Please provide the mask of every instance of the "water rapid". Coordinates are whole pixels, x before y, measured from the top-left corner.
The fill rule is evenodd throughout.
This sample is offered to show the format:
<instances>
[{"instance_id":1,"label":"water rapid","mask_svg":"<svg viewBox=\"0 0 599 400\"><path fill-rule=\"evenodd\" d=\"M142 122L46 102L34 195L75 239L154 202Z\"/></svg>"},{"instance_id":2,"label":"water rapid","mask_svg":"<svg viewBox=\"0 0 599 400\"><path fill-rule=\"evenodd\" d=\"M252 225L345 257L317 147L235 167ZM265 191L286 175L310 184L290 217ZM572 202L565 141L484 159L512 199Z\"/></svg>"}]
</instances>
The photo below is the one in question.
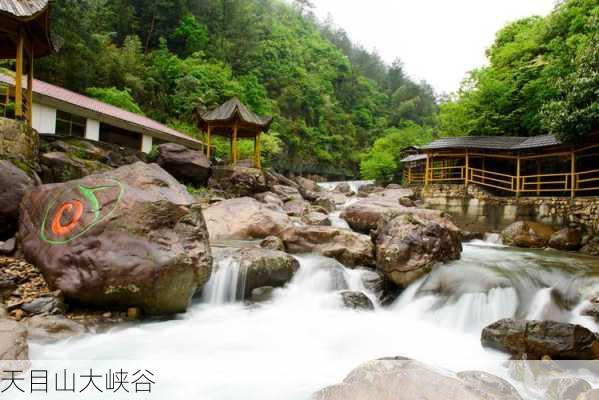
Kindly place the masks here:
<instances>
[{"instance_id":1,"label":"water rapid","mask_svg":"<svg viewBox=\"0 0 599 400\"><path fill-rule=\"evenodd\" d=\"M465 244L461 260L441 266L408 288L387 308L377 303L377 295L364 284L368 270L346 268L335 260L313 254L299 255L300 269L286 287L275 290L270 301L258 304L247 304L240 300L244 277L239 265L229 258L221 260L211 279L188 313L167 321L146 322L115 330L51 344L32 344L30 358L44 360L99 360L124 359L159 364L174 369L187 365L198 379L183 382L164 394L172 398L196 398L204 400L307 399L315 390L341 381L351 370L365 361L380 357L401 355L455 371L479 369L495 372L507 357L503 354L483 349L480 344L480 332L485 325L505 317L538 318L580 323L598 331L593 320L580 314L587 295L599 291L599 263L594 259L547 251L518 250L501 246L494 237ZM361 312L344 308L339 295L340 290L363 291L375 304L375 311Z\"/></svg>"}]
</instances>

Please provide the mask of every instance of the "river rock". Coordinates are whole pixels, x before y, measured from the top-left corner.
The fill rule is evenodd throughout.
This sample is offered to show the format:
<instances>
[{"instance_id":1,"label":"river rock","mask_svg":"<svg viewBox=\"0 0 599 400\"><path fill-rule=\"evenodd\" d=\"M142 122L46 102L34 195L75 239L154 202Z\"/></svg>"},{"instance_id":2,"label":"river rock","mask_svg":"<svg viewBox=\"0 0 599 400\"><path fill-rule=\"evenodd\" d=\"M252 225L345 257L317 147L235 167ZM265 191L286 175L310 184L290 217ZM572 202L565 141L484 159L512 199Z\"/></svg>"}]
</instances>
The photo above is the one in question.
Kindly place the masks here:
<instances>
[{"instance_id":1,"label":"river rock","mask_svg":"<svg viewBox=\"0 0 599 400\"><path fill-rule=\"evenodd\" d=\"M41 176L43 183L53 183L66 182L72 180L79 179L94 174L110 171L112 168L102 162L94 160L85 160L81 159L74 154L59 152L51 152L40 155L41 170L42 168Z\"/></svg>"},{"instance_id":2,"label":"river rock","mask_svg":"<svg viewBox=\"0 0 599 400\"><path fill-rule=\"evenodd\" d=\"M541 223L529 221L518 221L513 223L501 232L502 241L504 245L531 248L543 248L547 246L551 237L555 232L552 227Z\"/></svg>"},{"instance_id":3,"label":"river rock","mask_svg":"<svg viewBox=\"0 0 599 400\"><path fill-rule=\"evenodd\" d=\"M237 197L250 196L254 194L268 191L268 187L266 182L266 178L262 170L254 168L249 168L237 166L213 166L212 173L208 184L210 188L225 191L230 197Z\"/></svg>"},{"instance_id":4,"label":"river rock","mask_svg":"<svg viewBox=\"0 0 599 400\"><path fill-rule=\"evenodd\" d=\"M591 238L590 238L585 245L581 248L580 252L588 255L595 256L599 256L599 236L595 236Z\"/></svg>"},{"instance_id":5,"label":"river rock","mask_svg":"<svg viewBox=\"0 0 599 400\"><path fill-rule=\"evenodd\" d=\"M364 288L368 290L376 296L379 304L384 305L388 305L395 301L401 292L402 291L381 272L377 270L367 270L362 272L361 279Z\"/></svg>"},{"instance_id":6,"label":"river rock","mask_svg":"<svg viewBox=\"0 0 599 400\"><path fill-rule=\"evenodd\" d=\"M294 187L283 185L274 185L272 188L272 192L276 194L283 202L287 202L295 200L303 200L302 196L298 189Z\"/></svg>"},{"instance_id":7,"label":"river rock","mask_svg":"<svg viewBox=\"0 0 599 400\"><path fill-rule=\"evenodd\" d=\"M50 342L62 340L72 337L81 336L86 332L86 328L82 325L63 316L41 316L37 315L29 319L25 324L29 339L42 342Z\"/></svg>"},{"instance_id":8,"label":"river rock","mask_svg":"<svg viewBox=\"0 0 599 400\"><path fill-rule=\"evenodd\" d=\"M482 346L493 348L519 357L525 354L528 359L539 359L544 356L548 356L552 359L561 360L589 360L599 358L599 342L595 334L586 328L578 325L549 321L534 321L507 319L502 319L484 328L481 337Z\"/></svg>"},{"instance_id":9,"label":"river rock","mask_svg":"<svg viewBox=\"0 0 599 400\"><path fill-rule=\"evenodd\" d=\"M16 166L8 160L0 160L0 240L5 240L11 238L18 229L19 205L25 192L31 190L37 186L38 182Z\"/></svg>"},{"instance_id":10,"label":"river rock","mask_svg":"<svg viewBox=\"0 0 599 400\"><path fill-rule=\"evenodd\" d=\"M383 187L373 184L364 184L366 185L361 185L358 189L358 194L357 192L358 197L367 197L372 194L374 193L381 192L385 190Z\"/></svg>"},{"instance_id":11,"label":"river rock","mask_svg":"<svg viewBox=\"0 0 599 400\"><path fill-rule=\"evenodd\" d=\"M458 377L467 382L477 385L481 385L487 388L493 392L501 394L505 399L516 400L521 400L522 398L516 389L506 380L483 371L462 371L457 374Z\"/></svg>"},{"instance_id":12,"label":"river rock","mask_svg":"<svg viewBox=\"0 0 599 400\"><path fill-rule=\"evenodd\" d=\"M265 238L260 242L260 247L271 250L285 251L285 246L283 242L279 237L273 236L269 236Z\"/></svg>"},{"instance_id":13,"label":"river rock","mask_svg":"<svg viewBox=\"0 0 599 400\"><path fill-rule=\"evenodd\" d=\"M36 315L40 314L51 315L63 314L67 311L67 307L63 300L61 295L57 293L49 293L43 295L32 301L21 306L21 309L31 315Z\"/></svg>"},{"instance_id":14,"label":"river rock","mask_svg":"<svg viewBox=\"0 0 599 400\"><path fill-rule=\"evenodd\" d=\"M7 256L14 254L17 248L17 242L15 237L13 237L5 241L0 241L0 255Z\"/></svg>"},{"instance_id":15,"label":"river rock","mask_svg":"<svg viewBox=\"0 0 599 400\"><path fill-rule=\"evenodd\" d=\"M275 288L274 288L270 286L265 286L267 287L262 287L256 288L252 290L249 299L250 301L256 303L270 301L272 298Z\"/></svg>"},{"instance_id":16,"label":"river rock","mask_svg":"<svg viewBox=\"0 0 599 400\"><path fill-rule=\"evenodd\" d=\"M40 269L51 288L61 290L66 299L89 306L126 308L139 307L149 314L165 314L185 311L193 295L210 277L212 260L208 240L208 234L200 208L193 206L193 199L184 187L157 165L138 162L109 172L62 184L44 185L25 195L21 208L20 231L24 254L29 261Z\"/></svg>"},{"instance_id":17,"label":"river rock","mask_svg":"<svg viewBox=\"0 0 599 400\"><path fill-rule=\"evenodd\" d=\"M581 245L582 239L582 234L580 229L570 228L564 228L552 234L550 238L548 243L550 247L560 250L569 251L574 251L579 249Z\"/></svg>"},{"instance_id":18,"label":"river rock","mask_svg":"<svg viewBox=\"0 0 599 400\"><path fill-rule=\"evenodd\" d=\"M7 118L0 117L0 159L8 160L19 166L27 173L32 172L38 169L39 141L39 136L37 131L30 127L25 122Z\"/></svg>"},{"instance_id":19,"label":"river rock","mask_svg":"<svg viewBox=\"0 0 599 400\"><path fill-rule=\"evenodd\" d=\"M283 207L284 203L277 195L269 191L270 192L265 192L253 195L253 197L257 200L269 206L272 210L280 212L284 212Z\"/></svg>"},{"instance_id":20,"label":"river rock","mask_svg":"<svg viewBox=\"0 0 599 400\"><path fill-rule=\"evenodd\" d=\"M6 320L0 320L0 360L28 360L28 354L27 331L23 325L14 321L4 319Z\"/></svg>"},{"instance_id":21,"label":"river rock","mask_svg":"<svg viewBox=\"0 0 599 400\"><path fill-rule=\"evenodd\" d=\"M312 211L307 213L302 216L302 220L305 224L309 225L322 226L331 226L331 222L327 215L319 212L314 212Z\"/></svg>"},{"instance_id":22,"label":"river rock","mask_svg":"<svg viewBox=\"0 0 599 400\"><path fill-rule=\"evenodd\" d=\"M328 257L334 258L349 267L362 266L370 266L374 264L373 253L373 246L370 237L344 229L326 226L296 226L286 229L280 236L285 244L286 249L291 253L303 253L316 252Z\"/></svg>"},{"instance_id":23,"label":"river rock","mask_svg":"<svg viewBox=\"0 0 599 400\"><path fill-rule=\"evenodd\" d=\"M306 191L311 192L315 192L317 193L322 191L322 189L317 183L310 179L299 176L298 176L294 178L295 182L303 189Z\"/></svg>"},{"instance_id":24,"label":"river rock","mask_svg":"<svg viewBox=\"0 0 599 400\"><path fill-rule=\"evenodd\" d=\"M577 400L599 400L599 389L595 389L583 393L579 395L576 399Z\"/></svg>"},{"instance_id":25,"label":"river rock","mask_svg":"<svg viewBox=\"0 0 599 400\"><path fill-rule=\"evenodd\" d=\"M336 191L346 194L351 192L352 190L350 185L346 182L341 182L343 183L339 183L335 188Z\"/></svg>"},{"instance_id":26,"label":"river rock","mask_svg":"<svg viewBox=\"0 0 599 400\"><path fill-rule=\"evenodd\" d=\"M368 361L349 373L342 383L322 389L312 396L313 400L417 400L429 399L434 400L440 399L447 400L516 400L520 398L502 392L503 386L497 387L484 382L463 379L452 372L400 357Z\"/></svg>"},{"instance_id":27,"label":"river rock","mask_svg":"<svg viewBox=\"0 0 599 400\"><path fill-rule=\"evenodd\" d=\"M310 203L302 199L293 199L284 203L283 208L289 216L301 217L310 211Z\"/></svg>"},{"instance_id":28,"label":"river rock","mask_svg":"<svg viewBox=\"0 0 599 400\"><path fill-rule=\"evenodd\" d=\"M325 211L329 213L334 211L336 207L337 204L335 202L330 196L326 195L322 195L312 202L314 206L323 208Z\"/></svg>"},{"instance_id":29,"label":"river rock","mask_svg":"<svg viewBox=\"0 0 599 400\"><path fill-rule=\"evenodd\" d=\"M374 306L372 302L363 292L351 291L347 290L339 292L339 293L343 306L350 309L357 310L374 310Z\"/></svg>"},{"instance_id":30,"label":"river rock","mask_svg":"<svg viewBox=\"0 0 599 400\"><path fill-rule=\"evenodd\" d=\"M254 289L267 286L274 287L281 287L288 283L293 277L295 273L299 268L299 262L289 254L279 251L260 248L244 248L236 251L231 255L233 261L239 263L242 274L245 278L244 289L244 298L249 298Z\"/></svg>"},{"instance_id":31,"label":"river rock","mask_svg":"<svg viewBox=\"0 0 599 400\"><path fill-rule=\"evenodd\" d=\"M182 145L173 143L166 143L157 146L158 156L156 162L163 168L181 182L201 186L205 186L208 182L211 172L211 165L206 155L202 152L189 149Z\"/></svg>"},{"instance_id":32,"label":"river rock","mask_svg":"<svg viewBox=\"0 0 599 400\"><path fill-rule=\"evenodd\" d=\"M210 236L210 240L240 240L261 239L270 236L279 236L282 231L291 224L291 221L285 213L274 211L264 204L250 197L242 197L223 201L209 207L204 211L204 215Z\"/></svg>"},{"instance_id":33,"label":"river rock","mask_svg":"<svg viewBox=\"0 0 599 400\"><path fill-rule=\"evenodd\" d=\"M431 271L435 263L459 259L462 248L458 232L450 229L437 219L432 218L421 215L401 215L388 221L381 220L376 236L377 268L398 286L404 288Z\"/></svg>"},{"instance_id":34,"label":"river rock","mask_svg":"<svg viewBox=\"0 0 599 400\"><path fill-rule=\"evenodd\" d=\"M558 378L550 381L546 391L547 398L551 400L577 400L580 395L593 389L591 385L586 380L577 378Z\"/></svg>"}]
</instances>

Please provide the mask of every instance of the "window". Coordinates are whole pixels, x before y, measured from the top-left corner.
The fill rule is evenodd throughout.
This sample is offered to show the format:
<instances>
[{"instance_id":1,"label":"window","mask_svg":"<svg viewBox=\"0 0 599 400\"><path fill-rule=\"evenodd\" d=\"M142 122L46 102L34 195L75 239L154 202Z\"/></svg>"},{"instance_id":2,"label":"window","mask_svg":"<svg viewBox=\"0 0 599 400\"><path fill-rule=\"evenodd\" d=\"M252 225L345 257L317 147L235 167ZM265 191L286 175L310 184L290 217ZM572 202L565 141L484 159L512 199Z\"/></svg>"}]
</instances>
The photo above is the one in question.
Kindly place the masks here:
<instances>
[{"instance_id":1,"label":"window","mask_svg":"<svg viewBox=\"0 0 599 400\"><path fill-rule=\"evenodd\" d=\"M142 142L142 135L138 133L119 128L104 123L100 123L100 141L110 143L116 144L120 146L126 147L137 150L141 150Z\"/></svg>"},{"instance_id":2,"label":"window","mask_svg":"<svg viewBox=\"0 0 599 400\"><path fill-rule=\"evenodd\" d=\"M70 136L81 137L85 137L86 119L63 111L57 110L56 119L56 128L55 132L57 135Z\"/></svg>"}]
</instances>

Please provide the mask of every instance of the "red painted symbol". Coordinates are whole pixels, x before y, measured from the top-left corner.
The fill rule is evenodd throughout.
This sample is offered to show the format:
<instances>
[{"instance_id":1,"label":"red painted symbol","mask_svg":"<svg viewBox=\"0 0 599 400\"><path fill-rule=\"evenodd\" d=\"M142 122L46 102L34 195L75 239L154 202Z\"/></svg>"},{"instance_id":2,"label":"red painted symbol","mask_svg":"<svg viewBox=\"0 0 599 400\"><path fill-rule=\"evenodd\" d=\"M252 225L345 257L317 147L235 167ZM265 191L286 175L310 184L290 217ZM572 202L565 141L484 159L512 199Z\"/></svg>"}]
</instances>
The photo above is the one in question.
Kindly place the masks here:
<instances>
[{"instance_id":1,"label":"red painted symbol","mask_svg":"<svg viewBox=\"0 0 599 400\"><path fill-rule=\"evenodd\" d=\"M82 202L78 200L71 200L71 201L62 203L57 209L52 220L51 229L54 234L60 236L65 236L71 233L76 228L80 221L84 208Z\"/></svg>"}]
</instances>

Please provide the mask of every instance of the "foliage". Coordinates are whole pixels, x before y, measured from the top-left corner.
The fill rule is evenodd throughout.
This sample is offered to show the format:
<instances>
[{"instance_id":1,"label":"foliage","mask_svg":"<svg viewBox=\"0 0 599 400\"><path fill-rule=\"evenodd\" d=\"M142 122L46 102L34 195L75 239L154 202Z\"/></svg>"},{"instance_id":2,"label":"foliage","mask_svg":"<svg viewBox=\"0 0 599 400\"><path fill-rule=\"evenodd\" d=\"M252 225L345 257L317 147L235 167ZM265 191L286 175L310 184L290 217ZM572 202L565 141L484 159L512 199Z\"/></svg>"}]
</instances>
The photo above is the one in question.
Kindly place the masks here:
<instances>
[{"instance_id":1,"label":"foliage","mask_svg":"<svg viewBox=\"0 0 599 400\"><path fill-rule=\"evenodd\" d=\"M108 88L99 88L91 87L86 90L87 95L107 103L121 108L138 114L143 114L141 108L137 105L132 97L129 89L120 90L114 87Z\"/></svg>"},{"instance_id":2,"label":"foliage","mask_svg":"<svg viewBox=\"0 0 599 400\"><path fill-rule=\"evenodd\" d=\"M386 130L384 136L376 140L371 150L362 159L360 168L362 177L366 179L372 179L381 182L388 182L393 180L395 173L399 170L401 150L409 146L420 145L430 142L432 139L432 129L423 127L412 122L408 122L399 128L390 128Z\"/></svg>"},{"instance_id":3,"label":"foliage","mask_svg":"<svg viewBox=\"0 0 599 400\"><path fill-rule=\"evenodd\" d=\"M437 108L432 89L425 83L412 81L404 72L400 61L388 67L378 55L352 43L344 32L333 27L332 22L318 23L311 12L312 2L304 0L289 4L281 0L57 0L53 3L52 22L55 33L64 39L64 45L58 54L42 59L37 65L37 73L41 78L79 92L85 92L87 88L102 88L102 100L129 107L137 103L144 114L198 137L202 136L194 127L194 112L212 108L236 95L257 112L274 116L273 134L264 136L262 150L266 162L281 170L352 176L358 175L360 158L385 131L409 121L428 126L434 123ZM241 158L252 156L252 143L241 143L239 147ZM229 144L217 142L217 154L225 156ZM131 104L127 101L125 93L131 94Z\"/></svg>"},{"instance_id":4,"label":"foliage","mask_svg":"<svg viewBox=\"0 0 599 400\"><path fill-rule=\"evenodd\" d=\"M599 8L596 0L567 0L558 3L552 13L546 17L530 17L509 24L497 33L495 41L487 52L490 66L471 71L454 100L440 105L439 128L443 135L504 135L527 136L552 132L565 139L588 134L597 123L596 103L597 95L593 88L593 62L590 57L597 54L597 42L590 39L598 32L596 20L599 16Z\"/></svg>"}]
</instances>

